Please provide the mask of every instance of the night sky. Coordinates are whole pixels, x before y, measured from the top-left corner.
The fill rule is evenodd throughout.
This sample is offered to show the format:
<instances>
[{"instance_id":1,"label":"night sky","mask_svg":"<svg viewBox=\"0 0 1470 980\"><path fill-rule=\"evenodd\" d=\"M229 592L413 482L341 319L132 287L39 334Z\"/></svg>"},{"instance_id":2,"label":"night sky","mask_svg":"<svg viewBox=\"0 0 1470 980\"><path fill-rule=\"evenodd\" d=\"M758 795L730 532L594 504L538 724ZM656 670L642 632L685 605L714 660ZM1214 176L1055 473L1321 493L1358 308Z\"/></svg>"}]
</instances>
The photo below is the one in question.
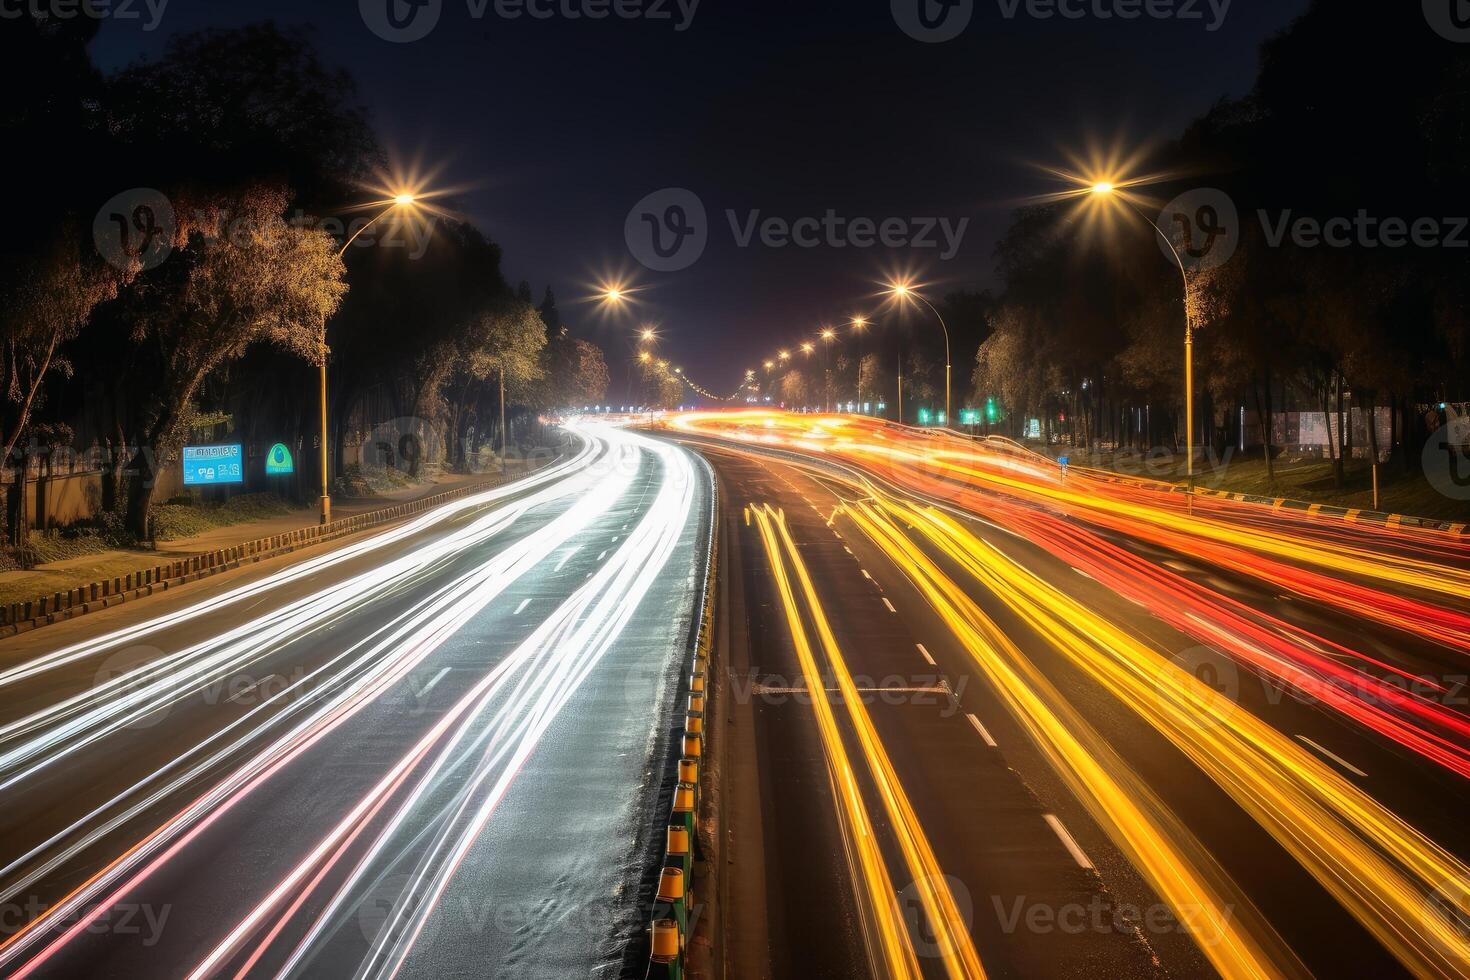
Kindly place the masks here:
<instances>
[{"instance_id":1,"label":"night sky","mask_svg":"<svg viewBox=\"0 0 1470 980\"><path fill-rule=\"evenodd\" d=\"M1217 30L1208 0L1195 6L1202 19L1035 19L1022 7L1007 18L1011 0L976 0L971 22L958 39L922 44L899 29L888 0L702 0L684 32L676 0L665 4L671 19L503 19L489 6L478 20L465 0L444 0L436 27L421 41L389 44L369 30L356 0L169 0L154 31L142 31L143 20L105 22L94 52L105 69L158 53L171 33L264 20L312 25L325 59L353 71L382 143L405 165L437 170L434 185L457 188L456 206L504 247L506 277L530 280L538 297L549 282L573 331L602 343L616 366L638 321L659 323L668 355L709 388L732 391L745 368L829 321L874 308L875 281L891 270L908 269L940 291L994 286L993 248L1014 207L1028 196L1057 188L1039 167L1067 164L1069 157L1167 140L1219 98L1244 94L1253 82L1259 44L1304 10L1307 0L1234 0ZM934 249L738 247L725 211L746 222L753 211L790 220L834 210L841 217L970 219L961 248L948 262ZM667 186L688 188L709 214L709 244L699 261L678 272L650 272L630 257L623 224L635 202ZM640 285L636 310L608 317L588 301L598 279L620 274Z\"/></svg>"}]
</instances>

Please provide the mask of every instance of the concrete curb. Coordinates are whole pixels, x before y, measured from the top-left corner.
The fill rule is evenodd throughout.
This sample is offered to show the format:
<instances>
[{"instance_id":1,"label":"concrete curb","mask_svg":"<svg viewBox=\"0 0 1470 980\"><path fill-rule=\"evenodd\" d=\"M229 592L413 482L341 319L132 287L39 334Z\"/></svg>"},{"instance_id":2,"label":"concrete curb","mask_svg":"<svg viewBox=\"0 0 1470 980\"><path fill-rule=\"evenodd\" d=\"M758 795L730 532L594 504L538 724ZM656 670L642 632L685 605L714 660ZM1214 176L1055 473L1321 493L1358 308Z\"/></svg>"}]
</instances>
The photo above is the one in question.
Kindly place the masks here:
<instances>
[{"instance_id":1,"label":"concrete curb","mask_svg":"<svg viewBox=\"0 0 1470 980\"><path fill-rule=\"evenodd\" d=\"M151 569L89 584L32 601L13 603L0 608L0 637L11 636L147 596L241 566L325 543L373 527L426 511L457 499L503 485L504 479L496 478L325 524L258 538L236 545L156 565Z\"/></svg>"},{"instance_id":2,"label":"concrete curb","mask_svg":"<svg viewBox=\"0 0 1470 980\"><path fill-rule=\"evenodd\" d=\"M1443 532L1456 535L1465 535L1470 524L1449 522L1400 514L1308 502L1289 498L1280 498L1210 489L1195 486L1195 495L1248 503L1278 509L1302 511L1309 514L1339 517L1350 522L1372 524L1393 528L1404 527ZM1171 492L1188 493L1187 488L1174 486Z\"/></svg>"}]
</instances>

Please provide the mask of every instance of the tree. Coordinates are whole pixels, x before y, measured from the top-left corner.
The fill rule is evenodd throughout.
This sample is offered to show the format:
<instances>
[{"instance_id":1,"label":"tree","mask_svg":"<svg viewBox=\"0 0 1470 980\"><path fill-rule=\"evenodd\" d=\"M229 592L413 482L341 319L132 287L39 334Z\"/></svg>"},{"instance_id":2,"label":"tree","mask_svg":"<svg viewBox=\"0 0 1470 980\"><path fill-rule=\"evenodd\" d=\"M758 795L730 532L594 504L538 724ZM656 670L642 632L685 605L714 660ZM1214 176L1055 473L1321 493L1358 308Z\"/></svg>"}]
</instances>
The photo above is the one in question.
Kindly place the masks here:
<instances>
[{"instance_id":1,"label":"tree","mask_svg":"<svg viewBox=\"0 0 1470 980\"><path fill-rule=\"evenodd\" d=\"M566 345L565 355L556 360L550 380L551 385L550 400L555 404L566 406L600 404L606 396L610 381L610 373L602 351L597 345L583 339L571 339Z\"/></svg>"},{"instance_id":2,"label":"tree","mask_svg":"<svg viewBox=\"0 0 1470 980\"><path fill-rule=\"evenodd\" d=\"M179 227L184 244L157 268L139 276L120 298L118 312L149 370L148 376L132 378L137 397L148 399L140 412L139 447L130 467L137 475L129 482L126 521L131 531L145 538L155 482L147 474L146 450L162 461L181 447L192 401L210 372L241 357L255 343L268 343L319 364L323 323L337 308L347 288L335 241L323 231L288 224L282 217L288 195L280 188L257 187L230 198L197 198Z\"/></svg>"},{"instance_id":3,"label":"tree","mask_svg":"<svg viewBox=\"0 0 1470 980\"><path fill-rule=\"evenodd\" d=\"M507 397L528 394L532 384L544 376L540 355L546 344L546 327L534 307L518 297L482 314L476 328L477 347L469 352L465 370L478 379L496 379L500 414L499 427L502 463L509 443L507 428Z\"/></svg>"},{"instance_id":4,"label":"tree","mask_svg":"<svg viewBox=\"0 0 1470 980\"><path fill-rule=\"evenodd\" d=\"M802 407L809 403L812 385L799 369L792 368L782 376L779 385L780 398L787 408L793 409Z\"/></svg>"}]
</instances>

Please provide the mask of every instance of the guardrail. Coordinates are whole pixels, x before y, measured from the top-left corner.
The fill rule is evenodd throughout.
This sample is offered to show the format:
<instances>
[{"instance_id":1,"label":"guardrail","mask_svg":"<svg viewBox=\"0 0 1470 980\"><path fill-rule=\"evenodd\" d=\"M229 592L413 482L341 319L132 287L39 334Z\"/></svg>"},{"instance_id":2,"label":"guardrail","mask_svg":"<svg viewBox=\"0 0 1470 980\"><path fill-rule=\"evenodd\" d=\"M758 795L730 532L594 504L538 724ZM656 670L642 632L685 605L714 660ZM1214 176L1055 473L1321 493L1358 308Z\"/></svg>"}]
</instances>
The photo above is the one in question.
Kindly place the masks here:
<instances>
[{"instance_id":1,"label":"guardrail","mask_svg":"<svg viewBox=\"0 0 1470 980\"><path fill-rule=\"evenodd\" d=\"M0 607L0 636L10 636L112 606L262 560L314 546L376 526L412 516L455 500L505 484L508 477L499 476L427 497L338 520L252 540L236 545L155 565L142 571L94 582L33 600Z\"/></svg>"},{"instance_id":2,"label":"guardrail","mask_svg":"<svg viewBox=\"0 0 1470 980\"><path fill-rule=\"evenodd\" d=\"M702 802L701 775L707 752L706 703L709 687L709 666L713 632L714 588L718 537L712 530L703 608L689 678L673 801L666 831L663 864L658 883L650 928L650 954L646 977L650 980L682 980L687 970L687 952L690 936L695 862L705 859L699 833L699 817Z\"/></svg>"}]
</instances>

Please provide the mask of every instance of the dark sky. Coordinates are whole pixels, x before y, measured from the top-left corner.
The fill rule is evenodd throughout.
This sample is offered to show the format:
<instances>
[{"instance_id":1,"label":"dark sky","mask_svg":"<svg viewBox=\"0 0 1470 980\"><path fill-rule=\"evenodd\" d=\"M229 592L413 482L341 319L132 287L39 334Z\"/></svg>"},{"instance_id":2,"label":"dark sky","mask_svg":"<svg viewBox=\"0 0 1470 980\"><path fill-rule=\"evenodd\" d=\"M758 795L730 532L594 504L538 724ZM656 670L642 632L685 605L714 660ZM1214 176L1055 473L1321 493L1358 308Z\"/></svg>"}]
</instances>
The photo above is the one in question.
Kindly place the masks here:
<instances>
[{"instance_id":1,"label":"dark sky","mask_svg":"<svg viewBox=\"0 0 1470 980\"><path fill-rule=\"evenodd\" d=\"M1086 17L1038 19L1008 0L976 0L969 26L953 41L922 44L899 28L889 0L702 0L684 32L676 0L659 0L672 19L505 19L476 0L444 0L432 32L412 43L389 43L369 30L357 0L169 0L153 31L136 21L108 21L94 50L104 68L157 53L172 33L265 20L313 26L325 58L354 72L383 142L399 159L440 168L435 184L458 188L461 209L505 249L506 278L553 286L568 322L618 357L638 320L659 322L669 355L710 388L732 391L745 368L828 321L870 308L874 282L888 270L908 268L936 289L993 285L993 246L1016 202L1057 187L1037 168L1067 163L1069 157L1168 139L1218 99L1250 89L1260 43L1305 9L1307 0L1233 0L1216 31L1210 0L1185 0L1202 19L1100 19L1091 11L1129 0L1069 0ZM946 261L937 249L739 247L726 215L820 219L830 208L843 218L970 220L960 250ZM650 272L630 256L623 225L635 202L668 186L693 190L708 214L708 247L695 263L677 272ZM606 317L585 301L598 278L622 272L640 286L637 311ZM532 0L553 9L583 9L590 0ZM390 0L362 0L372 16Z\"/></svg>"}]
</instances>

